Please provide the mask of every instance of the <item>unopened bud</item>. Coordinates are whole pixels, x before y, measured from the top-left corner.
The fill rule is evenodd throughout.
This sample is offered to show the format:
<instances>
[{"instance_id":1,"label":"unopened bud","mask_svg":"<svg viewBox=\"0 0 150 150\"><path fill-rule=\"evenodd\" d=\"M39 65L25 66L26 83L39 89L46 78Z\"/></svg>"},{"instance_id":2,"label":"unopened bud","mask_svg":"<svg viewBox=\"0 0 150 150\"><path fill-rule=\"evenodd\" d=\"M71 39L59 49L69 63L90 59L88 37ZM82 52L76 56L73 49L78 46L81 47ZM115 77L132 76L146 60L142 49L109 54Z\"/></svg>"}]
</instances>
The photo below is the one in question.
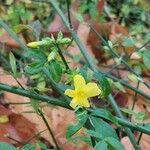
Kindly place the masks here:
<instances>
[{"instance_id":1,"label":"unopened bud","mask_svg":"<svg viewBox=\"0 0 150 150\"><path fill-rule=\"evenodd\" d=\"M39 42L31 42L27 44L28 47L33 48L39 48Z\"/></svg>"},{"instance_id":2,"label":"unopened bud","mask_svg":"<svg viewBox=\"0 0 150 150\"><path fill-rule=\"evenodd\" d=\"M67 44L68 44L72 41L71 40L70 38L62 38L64 39L59 39L57 40L57 44L64 44L62 45Z\"/></svg>"}]
</instances>

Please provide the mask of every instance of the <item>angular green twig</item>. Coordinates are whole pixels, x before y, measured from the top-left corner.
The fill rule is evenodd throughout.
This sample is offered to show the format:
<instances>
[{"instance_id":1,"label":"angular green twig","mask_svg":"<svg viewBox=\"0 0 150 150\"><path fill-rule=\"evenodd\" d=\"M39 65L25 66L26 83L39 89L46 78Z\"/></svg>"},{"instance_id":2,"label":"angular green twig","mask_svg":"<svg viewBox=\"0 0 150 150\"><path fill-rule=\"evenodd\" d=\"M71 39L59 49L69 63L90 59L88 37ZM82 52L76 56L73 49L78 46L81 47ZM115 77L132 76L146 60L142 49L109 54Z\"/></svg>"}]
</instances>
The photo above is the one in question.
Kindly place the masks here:
<instances>
[{"instance_id":1,"label":"angular green twig","mask_svg":"<svg viewBox=\"0 0 150 150\"><path fill-rule=\"evenodd\" d=\"M78 46L86 61L89 65L92 70L97 73L99 73L99 72L96 65L95 65L93 60L92 57L91 58L87 50L80 40L76 33L71 29L67 20L63 13L58 6L57 1L49 0L46 1L48 2L52 5L59 15L64 23L64 24L66 27L70 32L71 33L74 40ZM140 147L139 146L138 144L137 144L133 134L132 133L130 129L127 129L126 131L128 135L131 142L135 148L135 149ZM114 108L116 112L117 112L119 108L118 107L116 104L117 108L117 110L115 106ZM124 115L120 115L119 118L120 116L123 120L125 118L121 117ZM113 98L110 100L115 101Z\"/></svg>"},{"instance_id":2,"label":"angular green twig","mask_svg":"<svg viewBox=\"0 0 150 150\"><path fill-rule=\"evenodd\" d=\"M2 90L16 94L24 96L30 98L38 100L49 103L50 104L63 107L70 109L72 108L65 102L61 100L51 97L45 95L41 95L37 94L32 91L26 90L19 88L7 85L8 84L4 84L0 83L0 90Z\"/></svg>"},{"instance_id":3,"label":"angular green twig","mask_svg":"<svg viewBox=\"0 0 150 150\"><path fill-rule=\"evenodd\" d=\"M46 119L42 111L39 109L39 113L45 124L51 136L53 141L55 144L57 150L60 150L59 146L56 140L51 128Z\"/></svg>"},{"instance_id":4,"label":"angular green twig","mask_svg":"<svg viewBox=\"0 0 150 150\"><path fill-rule=\"evenodd\" d=\"M28 49L25 45L18 37L8 26L8 25L4 23L4 21L0 19L0 27L3 27L12 38L16 41L17 41L17 42L24 51L28 51Z\"/></svg>"},{"instance_id":5,"label":"angular green twig","mask_svg":"<svg viewBox=\"0 0 150 150\"><path fill-rule=\"evenodd\" d=\"M112 54L118 58L120 58L120 56L116 53L112 47L110 47L110 46L106 40L94 29L91 25L89 25L94 33L101 39L99 40L103 40L102 41L105 45L106 46L108 47ZM121 61L126 67L126 68L134 74L139 78L138 80L142 82L143 82L143 84L149 88L150 88L150 85L143 80L141 76L132 69L124 59L121 59Z\"/></svg>"},{"instance_id":6,"label":"angular green twig","mask_svg":"<svg viewBox=\"0 0 150 150\"><path fill-rule=\"evenodd\" d=\"M30 98L37 100L38 100L49 103L50 104L57 106L59 106L73 110L72 109L72 108L61 100L51 97L43 95L36 94L36 95L31 92L27 90L21 89L23 88L18 88L14 87L4 84L0 83L0 90L2 90L12 93L16 94ZM149 130L143 126L135 125L132 123L126 120L124 120L120 118L116 117L116 119L121 126L129 127L130 128L137 131L142 132L146 134L150 135L150 130Z\"/></svg>"},{"instance_id":7,"label":"angular green twig","mask_svg":"<svg viewBox=\"0 0 150 150\"><path fill-rule=\"evenodd\" d=\"M137 89L129 84L123 80L122 79L118 79L118 78L110 74L105 74L101 71L99 69L99 73L102 74L103 74L112 79L119 82L128 88L137 92L137 93L150 100L150 95L147 94L142 91ZM18 43L23 50L26 51L29 49L27 47L17 36L7 25L8 24L5 24L1 19L0 21L0 26L2 26L8 33L13 39L14 37L14 41L15 39L17 43L18 41ZM42 1L45 2L47 2L47 0ZM37 1L39 0L35 0L33 1Z\"/></svg>"}]
</instances>

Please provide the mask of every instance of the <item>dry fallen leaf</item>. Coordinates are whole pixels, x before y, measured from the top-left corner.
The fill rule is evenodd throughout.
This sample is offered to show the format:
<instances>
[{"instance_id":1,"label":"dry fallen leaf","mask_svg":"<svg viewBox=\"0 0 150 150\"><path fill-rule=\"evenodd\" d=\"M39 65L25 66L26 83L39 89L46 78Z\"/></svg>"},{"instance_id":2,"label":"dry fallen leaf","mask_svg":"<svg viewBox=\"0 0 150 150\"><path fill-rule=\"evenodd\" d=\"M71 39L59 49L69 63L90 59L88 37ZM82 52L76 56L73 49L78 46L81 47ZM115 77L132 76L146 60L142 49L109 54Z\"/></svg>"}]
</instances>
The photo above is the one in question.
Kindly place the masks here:
<instances>
[{"instance_id":1,"label":"dry fallen leaf","mask_svg":"<svg viewBox=\"0 0 150 150\"><path fill-rule=\"evenodd\" d=\"M0 141L12 143L10 144L18 144L18 143L14 141L17 140L22 143L26 141L30 138L36 133L36 129L34 124L21 115L13 113L10 109L3 107L5 106L0 105L0 116L3 116L7 117L7 122L5 118L5 122L1 123L0 124ZM16 140L9 139L12 138ZM31 142L34 140L29 141ZM8 138L9 137L11 138Z\"/></svg>"}]
</instances>

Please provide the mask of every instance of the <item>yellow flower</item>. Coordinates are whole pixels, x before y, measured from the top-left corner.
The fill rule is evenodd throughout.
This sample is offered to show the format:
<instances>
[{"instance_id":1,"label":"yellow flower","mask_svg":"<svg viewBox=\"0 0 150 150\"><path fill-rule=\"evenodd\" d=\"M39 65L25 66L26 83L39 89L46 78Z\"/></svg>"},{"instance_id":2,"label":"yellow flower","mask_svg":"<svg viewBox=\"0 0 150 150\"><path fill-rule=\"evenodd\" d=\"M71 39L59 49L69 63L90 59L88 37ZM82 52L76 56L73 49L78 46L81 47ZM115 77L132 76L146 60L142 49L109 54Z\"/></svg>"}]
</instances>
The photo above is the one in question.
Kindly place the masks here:
<instances>
[{"instance_id":1,"label":"yellow flower","mask_svg":"<svg viewBox=\"0 0 150 150\"><path fill-rule=\"evenodd\" d=\"M101 91L98 87L96 83L92 82L90 82L86 84L85 79L80 75L75 75L74 78L74 84L75 90L68 89L65 91L65 95L66 95L73 98L70 104L71 107L74 108L78 105L79 106L86 107L90 107L90 102L89 104L88 98L98 96L101 92Z\"/></svg>"}]
</instances>

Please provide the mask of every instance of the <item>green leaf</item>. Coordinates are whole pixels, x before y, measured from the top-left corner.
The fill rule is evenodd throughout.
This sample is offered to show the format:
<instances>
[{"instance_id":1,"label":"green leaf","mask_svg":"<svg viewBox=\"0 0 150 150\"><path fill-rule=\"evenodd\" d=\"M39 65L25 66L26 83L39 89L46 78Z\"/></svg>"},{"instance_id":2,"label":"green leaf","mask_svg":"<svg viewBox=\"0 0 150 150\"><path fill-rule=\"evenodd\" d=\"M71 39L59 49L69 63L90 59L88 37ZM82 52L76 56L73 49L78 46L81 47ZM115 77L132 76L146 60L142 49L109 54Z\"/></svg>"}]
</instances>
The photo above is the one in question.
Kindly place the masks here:
<instances>
[{"instance_id":1,"label":"green leaf","mask_svg":"<svg viewBox=\"0 0 150 150\"><path fill-rule=\"evenodd\" d=\"M141 74L142 73L142 69L139 63L138 65L136 65L134 66L134 70L137 74Z\"/></svg>"},{"instance_id":2,"label":"green leaf","mask_svg":"<svg viewBox=\"0 0 150 150\"><path fill-rule=\"evenodd\" d=\"M146 123L145 125L144 123L144 127L148 129L149 131L150 129L150 123Z\"/></svg>"},{"instance_id":3,"label":"green leaf","mask_svg":"<svg viewBox=\"0 0 150 150\"><path fill-rule=\"evenodd\" d=\"M118 121L116 119L108 110L99 108L94 110L93 110L91 114L91 116L95 116L103 118L110 121L115 124L118 125Z\"/></svg>"},{"instance_id":4,"label":"green leaf","mask_svg":"<svg viewBox=\"0 0 150 150\"><path fill-rule=\"evenodd\" d=\"M131 81L137 83L138 82L138 78L135 74L129 73L127 76Z\"/></svg>"},{"instance_id":5,"label":"green leaf","mask_svg":"<svg viewBox=\"0 0 150 150\"><path fill-rule=\"evenodd\" d=\"M9 58L12 71L14 75L15 78L17 75L17 71L16 60L12 52L9 53Z\"/></svg>"},{"instance_id":6,"label":"green leaf","mask_svg":"<svg viewBox=\"0 0 150 150\"><path fill-rule=\"evenodd\" d=\"M122 144L116 139L112 137L107 137L106 139L105 137L105 142L108 144L109 150L125 150Z\"/></svg>"},{"instance_id":7,"label":"green leaf","mask_svg":"<svg viewBox=\"0 0 150 150\"><path fill-rule=\"evenodd\" d=\"M85 142L87 145L92 146L91 138L90 137L80 136L77 138L81 141Z\"/></svg>"},{"instance_id":8,"label":"green leaf","mask_svg":"<svg viewBox=\"0 0 150 150\"><path fill-rule=\"evenodd\" d=\"M115 82L113 83L116 88L124 93L126 93L126 91L123 85L119 82Z\"/></svg>"},{"instance_id":9,"label":"green leaf","mask_svg":"<svg viewBox=\"0 0 150 150\"><path fill-rule=\"evenodd\" d=\"M2 27L7 31L5 32L9 32L8 33L20 46L24 51L28 51L27 45L26 47L24 44L18 37L11 29L12 28L8 28L10 27L6 25L8 24L5 24L0 18L0 26ZM16 22L16 17L15 20Z\"/></svg>"},{"instance_id":10,"label":"green leaf","mask_svg":"<svg viewBox=\"0 0 150 150\"><path fill-rule=\"evenodd\" d=\"M78 116L78 123L75 125L71 124L69 125L67 130L66 137L67 139L71 137L83 127L86 122L88 118L88 115L83 112L80 112L82 113L78 114L77 118Z\"/></svg>"},{"instance_id":11,"label":"green leaf","mask_svg":"<svg viewBox=\"0 0 150 150\"><path fill-rule=\"evenodd\" d=\"M106 97L110 94L111 90L110 84L109 83L107 79L102 75L101 76L97 73L94 73L95 78L97 79L100 85L102 92L102 97Z\"/></svg>"},{"instance_id":12,"label":"green leaf","mask_svg":"<svg viewBox=\"0 0 150 150\"><path fill-rule=\"evenodd\" d=\"M28 52L24 55L28 58L34 59L32 58L45 62L47 58L43 51L42 52L39 48L38 50L34 50L26 51Z\"/></svg>"},{"instance_id":13,"label":"green leaf","mask_svg":"<svg viewBox=\"0 0 150 150\"><path fill-rule=\"evenodd\" d=\"M132 110L127 108L121 108L121 111L128 114L133 115L137 114Z\"/></svg>"},{"instance_id":14,"label":"green leaf","mask_svg":"<svg viewBox=\"0 0 150 150\"><path fill-rule=\"evenodd\" d=\"M20 24L18 25L17 25L13 27L13 31L18 34L24 32L29 29L31 29L28 25Z\"/></svg>"},{"instance_id":15,"label":"green leaf","mask_svg":"<svg viewBox=\"0 0 150 150\"><path fill-rule=\"evenodd\" d=\"M99 133L102 138L111 137L112 137L118 140L119 139L115 131L112 127L111 125L110 125L106 122L101 119L94 117L90 117L92 123L94 128L95 128L95 131Z\"/></svg>"},{"instance_id":16,"label":"green leaf","mask_svg":"<svg viewBox=\"0 0 150 150\"><path fill-rule=\"evenodd\" d=\"M75 13L75 15L76 19L80 22L84 22L82 21L84 20L81 13Z\"/></svg>"},{"instance_id":17,"label":"green leaf","mask_svg":"<svg viewBox=\"0 0 150 150\"><path fill-rule=\"evenodd\" d=\"M47 145L43 143L39 142L38 144L42 150L49 150L51 149L47 148Z\"/></svg>"},{"instance_id":18,"label":"green leaf","mask_svg":"<svg viewBox=\"0 0 150 150\"><path fill-rule=\"evenodd\" d=\"M60 63L61 62L59 62L56 60L51 60L49 63L48 67L53 79L55 82L59 82L61 78L63 72L62 67Z\"/></svg>"},{"instance_id":19,"label":"green leaf","mask_svg":"<svg viewBox=\"0 0 150 150\"><path fill-rule=\"evenodd\" d=\"M100 141L95 145L94 150L109 150L107 149L108 145L105 141L104 141Z\"/></svg>"},{"instance_id":20,"label":"green leaf","mask_svg":"<svg viewBox=\"0 0 150 150\"><path fill-rule=\"evenodd\" d=\"M122 111L126 113L134 116L135 118L136 123L144 123L142 122L146 119L148 119L148 115L147 115L143 112L134 112L133 110L125 108L121 108L121 112Z\"/></svg>"},{"instance_id":21,"label":"green leaf","mask_svg":"<svg viewBox=\"0 0 150 150\"><path fill-rule=\"evenodd\" d=\"M89 6L89 13L92 19L96 19L97 15L98 17L98 12L96 8L96 5L93 3L89 3L88 8Z\"/></svg>"},{"instance_id":22,"label":"green leaf","mask_svg":"<svg viewBox=\"0 0 150 150\"><path fill-rule=\"evenodd\" d=\"M30 103L31 101L31 105L36 112L38 113L39 111L40 106L40 102L36 100L32 99L31 99Z\"/></svg>"},{"instance_id":23,"label":"green leaf","mask_svg":"<svg viewBox=\"0 0 150 150\"><path fill-rule=\"evenodd\" d=\"M81 54L78 54L73 56L73 60L76 62L79 62L81 60L82 56Z\"/></svg>"},{"instance_id":24,"label":"green leaf","mask_svg":"<svg viewBox=\"0 0 150 150\"><path fill-rule=\"evenodd\" d=\"M25 67L25 72L27 72L27 73L32 75L35 74L40 73L43 67L43 63L39 62L35 62Z\"/></svg>"},{"instance_id":25,"label":"green leaf","mask_svg":"<svg viewBox=\"0 0 150 150\"><path fill-rule=\"evenodd\" d=\"M35 33L36 41L38 41L40 40L40 38L42 26L39 20L36 20L32 22L34 23L30 24L32 25L28 27L32 28L34 35Z\"/></svg>"},{"instance_id":26,"label":"green leaf","mask_svg":"<svg viewBox=\"0 0 150 150\"><path fill-rule=\"evenodd\" d=\"M143 123L144 120L149 118L149 116L144 113L146 112L139 112L135 114L135 119L137 123Z\"/></svg>"},{"instance_id":27,"label":"green leaf","mask_svg":"<svg viewBox=\"0 0 150 150\"><path fill-rule=\"evenodd\" d=\"M12 4L14 0L6 0L6 4L9 5L11 5Z\"/></svg>"},{"instance_id":28,"label":"green leaf","mask_svg":"<svg viewBox=\"0 0 150 150\"><path fill-rule=\"evenodd\" d=\"M55 58L57 55L58 54L56 50L54 50L48 55L47 60L50 61L54 59L55 59Z\"/></svg>"},{"instance_id":29,"label":"green leaf","mask_svg":"<svg viewBox=\"0 0 150 150\"><path fill-rule=\"evenodd\" d=\"M44 78L45 77L42 77L38 79L37 85L37 89L40 91L44 91L45 90L46 82Z\"/></svg>"},{"instance_id":30,"label":"green leaf","mask_svg":"<svg viewBox=\"0 0 150 150\"><path fill-rule=\"evenodd\" d=\"M125 37L123 40L123 44L122 42L123 46L128 47L134 47L136 43L136 42L133 38L129 37Z\"/></svg>"},{"instance_id":31,"label":"green leaf","mask_svg":"<svg viewBox=\"0 0 150 150\"><path fill-rule=\"evenodd\" d=\"M100 139L102 139L102 136L97 132L93 130L86 130L86 133L93 137Z\"/></svg>"},{"instance_id":32,"label":"green leaf","mask_svg":"<svg viewBox=\"0 0 150 150\"><path fill-rule=\"evenodd\" d=\"M144 64L146 67L146 68L150 70L150 51L146 50L148 51L144 51L143 54L143 58Z\"/></svg>"},{"instance_id":33,"label":"green leaf","mask_svg":"<svg viewBox=\"0 0 150 150\"><path fill-rule=\"evenodd\" d=\"M57 36L57 40L61 40L63 37L63 33L60 31Z\"/></svg>"},{"instance_id":34,"label":"green leaf","mask_svg":"<svg viewBox=\"0 0 150 150\"><path fill-rule=\"evenodd\" d=\"M89 70L89 67L85 66L84 67L80 69L80 71L81 75L85 78L86 82L91 82L91 81L93 77L93 73L90 68Z\"/></svg>"},{"instance_id":35,"label":"green leaf","mask_svg":"<svg viewBox=\"0 0 150 150\"><path fill-rule=\"evenodd\" d=\"M36 150L36 145L34 144L28 144L24 145L21 149L22 150Z\"/></svg>"},{"instance_id":36,"label":"green leaf","mask_svg":"<svg viewBox=\"0 0 150 150\"><path fill-rule=\"evenodd\" d=\"M9 144L4 142L0 142L0 150L17 150L15 147Z\"/></svg>"}]
</instances>

